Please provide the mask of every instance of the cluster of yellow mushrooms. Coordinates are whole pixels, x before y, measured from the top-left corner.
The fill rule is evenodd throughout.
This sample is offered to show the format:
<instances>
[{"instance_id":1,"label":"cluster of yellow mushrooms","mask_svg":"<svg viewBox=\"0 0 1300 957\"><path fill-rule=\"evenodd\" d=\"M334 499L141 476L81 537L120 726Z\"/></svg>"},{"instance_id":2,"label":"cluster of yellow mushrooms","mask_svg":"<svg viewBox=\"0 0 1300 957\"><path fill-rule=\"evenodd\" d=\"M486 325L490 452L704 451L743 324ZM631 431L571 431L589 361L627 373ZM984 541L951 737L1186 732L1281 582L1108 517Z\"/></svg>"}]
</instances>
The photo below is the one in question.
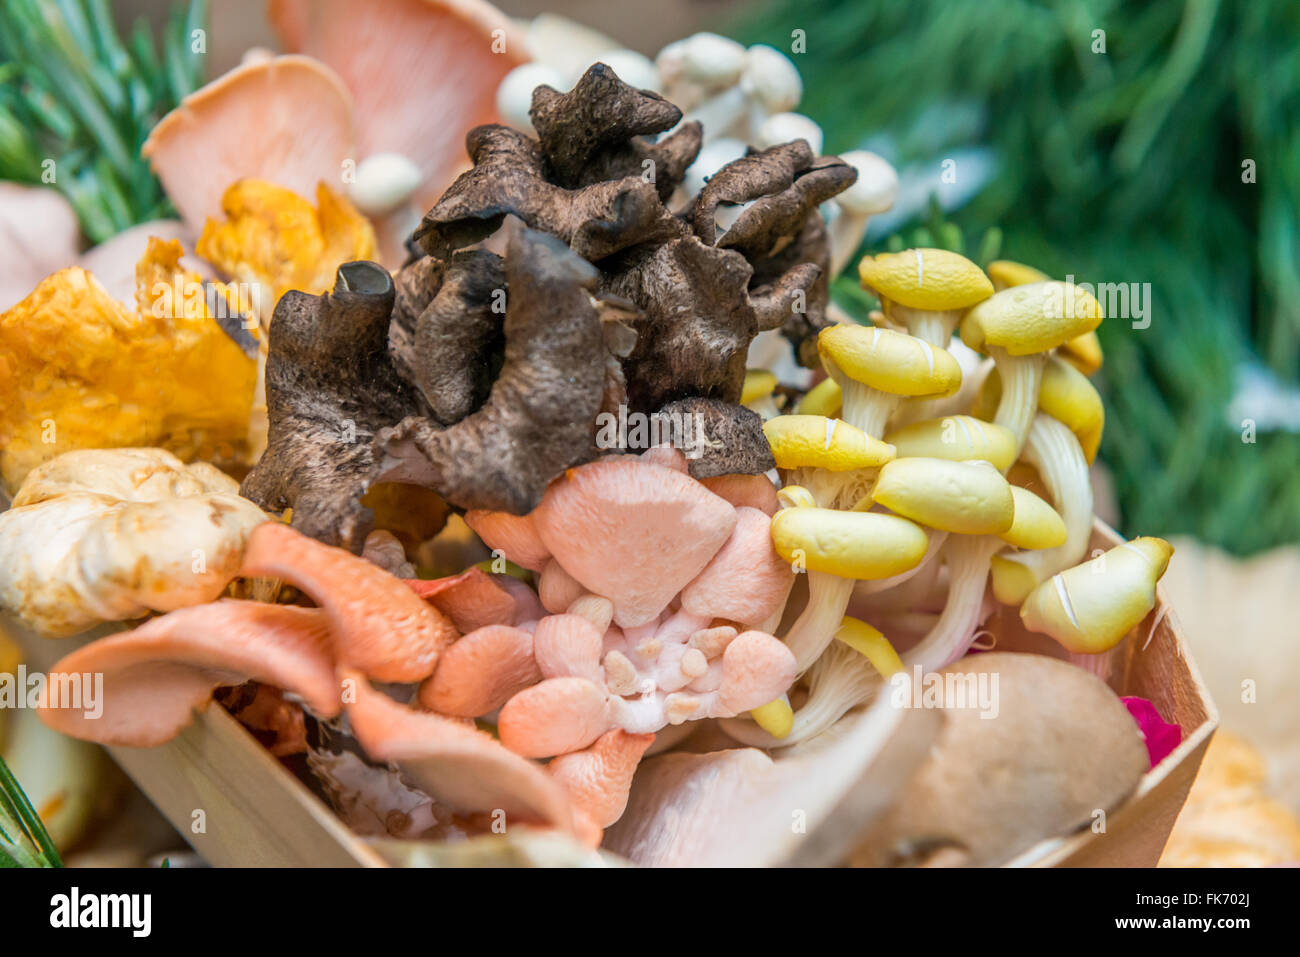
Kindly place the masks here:
<instances>
[{"instance_id":1,"label":"cluster of yellow mushrooms","mask_svg":"<svg viewBox=\"0 0 1300 957\"><path fill-rule=\"evenodd\" d=\"M1142 537L1088 557L1094 510L1089 468L1100 444L1104 406L1088 378L1103 361L1095 330L1102 320L1101 306L1088 291L1015 262L994 262L987 272L950 250L920 248L863 258L859 268L861 283L881 301L872 326L842 323L821 331L817 344L826 375L788 414L775 414L774 375L751 371L745 398L766 417L764 428L783 481L771 534L778 554L807 576L808 600L785 638L808 682L809 696L796 713L788 697L726 724L729 733L749 743L771 747L807 740L870 696L879 677L905 669L939 670L967 653L992 609L985 598L989 579L996 602L1017 607L1027 629L1052 636L1085 668L1113 647L1151 611L1172 547L1162 539ZM964 375L953 335L983 358L973 375Z\"/></svg>"}]
</instances>

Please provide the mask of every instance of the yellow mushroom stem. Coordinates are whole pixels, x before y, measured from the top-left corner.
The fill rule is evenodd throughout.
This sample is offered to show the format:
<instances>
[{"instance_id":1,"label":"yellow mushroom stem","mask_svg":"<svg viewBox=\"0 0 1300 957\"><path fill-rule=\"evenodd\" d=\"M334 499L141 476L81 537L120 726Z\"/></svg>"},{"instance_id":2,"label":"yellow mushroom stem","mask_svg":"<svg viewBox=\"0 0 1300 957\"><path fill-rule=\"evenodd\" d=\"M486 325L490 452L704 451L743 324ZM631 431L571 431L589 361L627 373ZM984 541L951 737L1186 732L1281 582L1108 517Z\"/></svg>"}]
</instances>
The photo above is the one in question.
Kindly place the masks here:
<instances>
[{"instance_id":1,"label":"yellow mushroom stem","mask_svg":"<svg viewBox=\"0 0 1300 957\"><path fill-rule=\"evenodd\" d=\"M905 306L888 299L882 310L892 326L904 328L908 333L936 348L948 349L955 329L964 314L964 310L927 310Z\"/></svg>"},{"instance_id":2,"label":"yellow mushroom stem","mask_svg":"<svg viewBox=\"0 0 1300 957\"><path fill-rule=\"evenodd\" d=\"M902 396L887 393L845 376L841 382L842 405L841 414L842 419L872 437L879 438L884 435L890 417L902 402Z\"/></svg>"},{"instance_id":3,"label":"yellow mushroom stem","mask_svg":"<svg viewBox=\"0 0 1300 957\"><path fill-rule=\"evenodd\" d=\"M904 653L903 660L909 667L919 665L927 672L939 669L963 656L970 646L981 623L981 614L991 558L1007 544L995 535L952 535L944 549L949 578L947 599L942 613L921 641Z\"/></svg>"},{"instance_id":4,"label":"yellow mushroom stem","mask_svg":"<svg viewBox=\"0 0 1300 957\"><path fill-rule=\"evenodd\" d=\"M784 638L785 643L795 657L798 673L803 673L816 661L833 639L836 628L843 618L856 581L829 573L809 569L807 573L809 594L807 604Z\"/></svg>"},{"instance_id":5,"label":"yellow mushroom stem","mask_svg":"<svg viewBox=\"0 0 1300 957\"><path fill-rule=\"evenodd\" d=\"M993 561L993 582L995 597L1004 604L1019 605L1038 584L1055 574L1078 563L1086 553L1092 527L1093 497L1088 466L1078 440L1068 427L1050 416L1040 413L1035 418L1028 435L1023 460L1035 467L1065 524L1067 535L1065 543L1055 548L1024 551L996 557Z\"/></svg>"},{"instance_id":6,"label":"yellow mushroom stem","mask_svg":"<svg viewBox=\"0 0 1300 957\"><path fill-rule=\"evenodd\" d=\"M1002 385L1002 390L993 423L1008 429L1015 438L1015 448L1017 457L1023 448L1031 425L1037 412L1039 394L1046 355L1041 353L1013 357L1004 348L989 345L988 352L995 362Z\"/></svg>"},{"instance_id":7,"label":"yellow mushroom stem","mask_svg":"<svg viewBox=\"0 0 1300 957\"><path fill-rule=\"evenodd\" d=\"M830 728L851 709L869 701L886 685L882 675L863 654L841 641L834 641L817 660L808 674L808 698L794 714L788 733L781 737L772 736L758 724L742 719L721 719L719 723L727 735L748 746L766 748L788 747L813 738Z\"/></svg>"}]
</instances>

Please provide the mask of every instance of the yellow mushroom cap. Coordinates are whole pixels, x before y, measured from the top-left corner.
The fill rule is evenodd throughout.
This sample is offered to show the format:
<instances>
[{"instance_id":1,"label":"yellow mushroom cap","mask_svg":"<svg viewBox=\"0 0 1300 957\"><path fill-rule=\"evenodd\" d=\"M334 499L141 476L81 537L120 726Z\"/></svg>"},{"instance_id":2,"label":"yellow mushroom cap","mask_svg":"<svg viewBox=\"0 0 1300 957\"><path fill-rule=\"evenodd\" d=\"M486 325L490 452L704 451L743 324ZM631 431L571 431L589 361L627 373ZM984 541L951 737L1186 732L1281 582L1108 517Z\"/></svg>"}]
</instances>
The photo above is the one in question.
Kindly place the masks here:
<instances>
[{"instance_id":1,"label":"yellow mushroom cap","mask_svg":"<svg viewBox=\"0 0 1300 957\"><path fill-rule=\"evenodd\" d=\"M1031 266L1010 260L998 260L989 263L986 271L995 289L999 291L1004 289L1050 279L1049 275Z\"/></svg>"},{"instance_id":2,"label":"yellow mushroom cap","mask_svg":"<svg viewBox=\"0 0 1300 957\"><path fill-rule=\"evenodd\" d=\"M963 534L1003 534L1013 526L1015 507L1011 487L997 469L982 461L958 462L929 457L898 458L882 467L872 494L874 502L905 517L937 529Z\"/></svg>"},{"instance_id":3,"label":"yellow mushroom cap","mask_svg":"<svg viewBox=\"0 0 1300 957\"><path fill-rule=\"evenodd\" d=\"M998 537L1021 549L1041 549L1054 548L1064 544L1068 536L1064 521L1052 506L1031 491L1017 486L1011 486L1015 509L1012 527Z\"/></svg>"},{"instance_id":4,"label":"yellow mushroom cap","mask_svg":"<svg viewBox=\"0 0 1300 957\"><path fill-rule=\"evenodd\" d=\"M1095 458L1103 432L1105 418L1104 407L1100 396L1087 377L1059 355L1053 357L1045 364L1039 395L1040 410L1062 422L1076 435L1087 461L1091 464Z\"/></svg>"},{"instance_id":5,"label":"yellow mushroom cap","mask_svg":"<svg viewBox=\"0 0 1300 957\"><path fill-rule=\"evenodd\" d=\"M992 590L997 601L1004 605L1013 606L1021 605L1039 584L1038 578L1032 569L1012 556L1004 555L995 555L990 561L990 574Z\"/></svg>"},{"instance_id":6,"label":"yellow mushroom cap","mask_svg":"<svg viewBox=\"0 0 1300 957\"><path fill-rule=\"evenodd\" d=\"M1086 376L1093 374L1101 368L1104 358L1099 338L1095 330L1076 337L1063 344L1060 348L1060 356Z\"/></svg>"},{"instance_id":7,"label":"yellow mushroom cap","mask_svg":"<svg viewBox=\"0 0 1300 957\"><path fill-rule=\"evenodd\" d=\"M839 385L834 379L827 377L809 390L800 400L796 406L795 411L800 414L824 415L830 417L834 416L840 411L842 404L842 393Z\"/></svg>"},{"instance_id":8,"label":"yellow mushroom cap","mask_svg":"<svg viewBox=\"0 0 1300 957\"><path fill-rule=\"evenodd\" d=\"M967 415L952 415L907 425L888 434L886 441L895 447L897 457L929 457L960 461L979 459L988 461L1003 473L1012 463L1016 452L1014 435L1005 427Z\"/></svg>"},{"instance_id":9,"label":"yellow mushroom cap","mask_svg":"<svg viewBox=\"0 0 1300 957\"><path fill-rule=\"evenodd\" d=\"M1156 601L1156 586L1174 550L1169 543L1159 538L1143 537L1115 547L1098 557L1055 575L1035 588L1021 607L1021 619L1029 630L1050 635L1068 650L1078 653L1096 654L1111 649L1152 610Z\"/></svg>"},{"instance_id":10,"label":"yellow mushroom cap","mask_svg":"<svg viewBox=\"0 0 1300 957\"><path fill-rule=\"evenodd\" d=\"M876 579L892 577L919 565L928 547L928 536L918 525L897 516L868 512L849 512L817 507L782 509L772 519L772 536L775 549L786 561L813 571L821 571L852 579Z\"/></svg>"},{"instance_id":11,"label":"yellow mushroom cap","mask_svg":"<svg viewBox=\"0 0 1300 957\"><path fill-rule=\"evenodd\" d=\"M915 248L896 253L886 253L864 257L859 264L860 283L882 298L910 308L935 311L947 311L965 309L989 297L994 291L993 284L977 265L959 254L947 250L931 248Z\"/></svg>"},{"instance_id":12,"label":"yellow mushroom cap","mask_svg":"<svg viewBox=\"0 0 1300 957\"><path fill-rule=\"evenodd\" d=\"M794 712L787 698L783 696L750 711L750 716L756 724L774 738L782 739L788 736L793 728L794 718Z\"/></svg>"},{"instance_id":13,"label":"yellow mushroom cap","mask_svg":"<svg viewBox=\"0 0 1300 957\"><path fill-rule=\"evenodd\" d=\"M786 485L777 491L777 499L781 508L791 508L816 507L816 501L811 492L806 487L795 485Z\"/></svg>"},{"instance_id":14,"label":"yellow mushroom cap","mask_svg":"<svg viewBox=\"0 0 1300 957\"><path fill-rule=\"evenodd\" d=\"M741 404L748 404L769 395L774 391L778 384L777 376L768 370L760 369L750 369L746 371L742 392Z\"/></svg>"},{"instance_id":15,"label":"yellow mushroom cap","mask_svg":"<svg viewBox=\"0 0 1300 957\"><path fill-rule=\"evenodd\" d=\"M814 467L836 472L881 466L895 457L894 447L874 438L842 420L816 415L780 415L766 421L762 427L779 469Z\"/></svg>"},{"instance_id":16,"label":"yellow mushroom cap","mask_svg":"<svg viewBox=\"0 0 1300 957\"><path fill-rule=\"evenodd\" d=\"M913 397L924 396L950 396L960 388L962 377L961 366L946 350L934 348L920 339L889 329L846 324L840 324L821 330L818 339L818 348L828 373L834 376L837 370L853 380L890 394Z\"/></svg>"},{"instance_id":17,"label":"yellow mushroom cap","mask_svg":"<svg viewBox=\"0 0 1300 957\"><path fill-rule=\"evenodd\" d=\"M880 674L887 678L904 670L904 666L897 652L882 632L865 622L847 615L833 638L862 654Z\"/></svg>"},{"instance_id":18,"label":"yellow mushroom cap","mask_svg":"<svg viewBox=\"0 0 1300 957\"><path fill-rule=\"evenodd\" d=\"M966 314L960 325L960 334L964 343L975 350L986 351L986 345L1000 347L1013 357L1044 352L1095 329L1102 320L1101 306L1093 295L1073 284L1053 280L1027 284L1006 289L979 303Z\"/></svg>"}]
</instances>

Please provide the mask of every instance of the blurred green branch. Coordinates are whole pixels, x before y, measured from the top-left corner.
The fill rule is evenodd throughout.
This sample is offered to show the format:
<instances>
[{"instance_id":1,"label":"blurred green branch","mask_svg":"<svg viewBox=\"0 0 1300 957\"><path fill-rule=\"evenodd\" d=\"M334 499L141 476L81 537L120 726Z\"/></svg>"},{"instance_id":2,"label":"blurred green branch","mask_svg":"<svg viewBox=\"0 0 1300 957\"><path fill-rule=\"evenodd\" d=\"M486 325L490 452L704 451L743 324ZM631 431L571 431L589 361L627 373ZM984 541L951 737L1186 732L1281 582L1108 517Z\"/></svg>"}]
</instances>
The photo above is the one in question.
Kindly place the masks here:
<instances>
[{"instance_id":1,"label":"blurred green branch","mask_svg":"<svg viewBox=\"0 0 1300 957\"><path fill-rule=\"evenodd\" d=\"M158 46L144 21L137 22L127 44L122 41L114 25L107 0L7 0L0 8L0 179L52 186L64 194L77 212L84 232L92 242L100 242L136 223L172 214L171 206L138 151L157 120L202 83L203 55L194 51L194 31L207 29L208 0L193 0L186 8L174 7Z\"/></svg>"},{"instance_id":2,"label":"blurred green branch","mask_svg":"<svg viewBox=\"0 0 1300 957\"><path fill-rule=\"evenodd\" d=\"M1003 255L1082 282L1150 283L1149 328L1111 317L1099 330L1107 361L1097 380L1109 408L1103 455L1114 474L1127 533L1190 533L1243 554L1300 538L1300 434L1260 433L1255 444L1244 443L1226 414L1241 364L1256 356L1286 384L1300 382L1300 6L1290 0L1159 0L1138 4L1109 0L819 0L772 0L729 32L746 42L766 42L789 51L792 29L805 30L807 53L793 56L805 80L802 110L824 125L828 151L884 147L896 165L933 163L957 150L983 147L992 150L993 174L964 209L947 212L971 237L1000 226Z\"/></svg>"}]
</instances>

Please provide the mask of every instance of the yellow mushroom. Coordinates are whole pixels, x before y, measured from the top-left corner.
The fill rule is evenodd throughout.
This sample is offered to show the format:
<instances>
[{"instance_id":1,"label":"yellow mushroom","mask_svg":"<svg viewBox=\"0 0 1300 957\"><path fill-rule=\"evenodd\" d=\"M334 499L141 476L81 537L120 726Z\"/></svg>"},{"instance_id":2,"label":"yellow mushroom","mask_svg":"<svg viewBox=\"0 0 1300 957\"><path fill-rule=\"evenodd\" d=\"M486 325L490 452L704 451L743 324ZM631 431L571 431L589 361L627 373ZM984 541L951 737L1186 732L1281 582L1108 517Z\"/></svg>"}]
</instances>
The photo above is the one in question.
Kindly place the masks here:
<instances>
[{"instance_id":1,"label":"yellow mushroom","mask_svg":"<svg viewBox=\"0 0 1300 957\"><path fill-rule=\"evenodd\" d=\"M765 420L781 414L775 402L773 394L779 383L776 375L766 369L750 369L746 371L740 403L756 412Z\"/></svg>"},{"instance_id":2,"label":"yellow mushroom","mask_svg":"<svg viewBox=\"0 0 1300 957\"><path fill-rule=\"evenodd\" d=\"M1055 575L1038 586L1024 602L1020 614L1027 629L1049 635L1071 652L1082 654L1099 654L1113 647L1152 610L1156 602L1156 586L1166 569L1174 550L1168 542L1155 537L1141 537L1115 547L1095 558Z\"/></svg>"},{"instance_id":3,"label":"yellow mushroom","mask_svg":"<svg viewBox=\"0 0 1300 957\"><path fill-rule=\"evenodd\" d=\"M800 672L805 670L822 654L842 620L855 580L888 578L918 566L927 551L928 539L921 527L901 517L871 512L846 512L817 507L783 508L772 520L772 539L777 553L794 566L807 570L809 591L808 603L783 640L794 654Z\"/></svg>"},{"instance_id":4,"label":"yellow mushroom","mask_svg":"<svg viewBox=\"0 0 1300 957\"><path fill-rule=\"evenodd\" d=\"M935 348L946 349L955 328L966 310L991 296L994 291L993 285L975 263L957 253L942 249L916 248L897 252L865 257L859 263L860 282L881 300L882 310L891 325L901 328Z\"/></svg>"},{"instance_id":5,"label":"yellow mushroom","mask_svg":"<svg viewBox=\"0 0 1300 957\"><path fill-rule=\"evenodd\" d=\"M842 419L876 438L884 435L890 415L905 397L928 397L950 396L960 388L962 378L961 367L945 349L935 347L918 338L889 329L843 324L822 330L818 338L818 348L828 375L839 384L842 395Z\"/></svg>"},{"instance_id":6,"label":"yellow mushroom","mask_svg":"<svg viewBox=\"0 0 1300 957\"><path fill-rule=\"evenodd\" d=\"M1077 437L1087 462L1091 464L1095 459L1103 432L1105 419L1104 406L1100 396L1089 380L1072 365L1059 355L1052 355L1044 364L1039 394L1039 410L1065 423ZM981 387L972 410L973 415L993 415L1000 400L1001 380L995 368L990 373Z\"/></svg>"},{"instance_id":7,"label":"yellow mushroom","mask_svg":"<svg viewBox=\"0 0 1300 957\"><path fill-rule=\"evenodd\" d=\"M1103 355L1096 331L1089 331L1069 340L1059 347L1058 354L1084 375L1093 375L1103 364ZM1035 268L1010 260L999 260L989 264L987 272L996 290L1000 291L1007 288L1048 280L1050 276Z\"/></svg>"},{"instance_id":8,"label":"yellow mushroom","mask_svg":"<svg viewBox=\"0 0 1300 957\"><path fill-rule=\"evenodd\" d=\"M995 294L970 310L961 322L961 336L966 345L990 355L995 361L1003 389L993 422L1009 429L1017 439L1017 453L1023 445L1037 407L1043 367L1050 350L1077 336L1095 329L1101 323L1101 306L1092 295L1070 283L1047 281L1012 287Z\"/></svg>"},{"instance_id":9,"label":"yellow mushroom","mask_svg":"<svg viewBox=\"0 0 1300 957\"><path fill-rule=\"evenodd\" d=\"M894 448L840 420L812 415L782 415L765 421L764 430L778 468L785 471L789 482L807 489L818 504L830 507L852 505L863 495L874 477L874 469L894 458Z\"/></svg>"},{"instance_id":10,"label":"yellow mushroom","mask_svg":"<svg viewBox=\"0 0 1300 957\"><path fill-rule=\"evenodd\" d=\"M885 441L895 447L897 457L932 457L957 461L980 460L988 461L1001 472L1005 472L1013 463L1015 452L1014 436L1005 428L972 416L964 415L952 415L910 424L888 433Z\"/></svg>"},{"instance_id":11,"label":"yellow mushroom","mask_svg":"<svg viewBox=\"0 0 1300 957\"><path fill-rule=\"evenodd\" d=\"M1009 544L1030 548L1035 543L1059 542L1064 536L1064 524L1048 504L1027 491L1012 488L998 470L985 461L958 462L929 458L899 458L882 468L873 497L875 502L935 530L930 538L949 535L938 556L948 568L948 591L944 609L919 642L905 653L904 662L932 671L964 655L978 627L992 557Z\"/></svg>"},{"instance_id":12,"label":"yellow mushroom","mask_svg":"<svg viewBox=\"0 0 1300 957\"><path fill-rule=\"evenodd\" d=\"M799 414L812 414L833 417L839 414L842 403L842 397L839 385L834 379L828 377L808 390L796 405L795 412Z\"/></svg>"}]
</instances>

